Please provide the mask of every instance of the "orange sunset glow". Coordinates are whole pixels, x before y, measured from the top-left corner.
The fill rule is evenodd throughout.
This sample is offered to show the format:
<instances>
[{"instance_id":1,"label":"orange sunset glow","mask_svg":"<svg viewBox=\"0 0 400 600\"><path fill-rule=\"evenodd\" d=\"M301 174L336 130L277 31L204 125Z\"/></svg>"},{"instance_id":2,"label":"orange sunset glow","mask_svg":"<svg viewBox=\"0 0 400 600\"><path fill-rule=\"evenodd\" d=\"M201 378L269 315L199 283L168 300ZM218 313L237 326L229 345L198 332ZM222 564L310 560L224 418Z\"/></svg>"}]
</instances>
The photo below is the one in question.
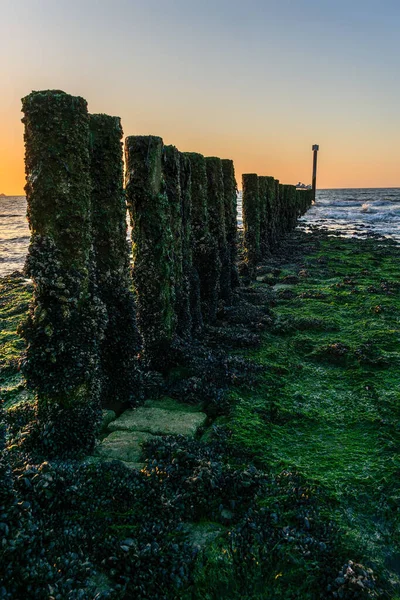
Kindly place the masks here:
<instances>
[{"instance_id":1,"label":"orange sunset glow","mask_svg":"<svg viewBox=\"0 0 400 600\"><path fill-rule=\"evenodd\" d=\"M154 0L147 5L140 2L122 2L123 11L113 11L111 2L44 2L47 10L37 12L31 2L7 3L2 15L7 21L2 40L8 54L1 57L2 81L7 81L0 94L0 193L23 194L24 180L23 158L24 154L20 99L35 89L60 89L87 99L90 112L102 112L121 116L125 135L154 134L180 149L234 159L239 188L243 171L273 174L284 183L311 182L311 145L320 144L318 183L320 188L349 187L400 187L399 151L400 119L398 109L399 81L390 74L400 70L395 21L382 13L360 16L356 8L340 12L309 1L300 5L253 2L246 8L237 2L218 2L202 8L178 0L168 5ZM306 35L309 24L313 26L313 35ZM97 13L95 22L91 9Z\"/></svg>"}]
</instances>

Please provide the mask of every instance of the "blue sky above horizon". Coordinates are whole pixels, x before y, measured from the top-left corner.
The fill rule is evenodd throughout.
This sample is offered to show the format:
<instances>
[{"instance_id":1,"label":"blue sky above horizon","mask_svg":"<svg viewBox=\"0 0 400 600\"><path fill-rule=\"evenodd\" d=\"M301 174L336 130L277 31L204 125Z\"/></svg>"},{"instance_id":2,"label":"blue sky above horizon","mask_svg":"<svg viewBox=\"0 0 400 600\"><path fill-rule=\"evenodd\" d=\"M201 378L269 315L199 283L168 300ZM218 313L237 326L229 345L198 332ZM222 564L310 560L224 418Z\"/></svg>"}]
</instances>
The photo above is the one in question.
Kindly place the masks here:
<instances>
[{"instance_id":1,"label":"blue sky above horizon","mask_svg":"<svg viewBox=\"0 0 400 600\"><path fill-rule=\"evenodd\" d=\"M192 0L0 0L2 32L0 116L0 192L21 193L23 185L23 149L20 98L34 89L57 88L87 98L90 112L103 112L121 116L125 134L156 134L179 148L234 159L238 178L246 171L273 175L287 183L311 180L311 144L320 143L319 184L323 187L373 187L400 186L400 113L399 109L400 85L400 3L389 0L376 1L278 0L204 0L200 3Z\"/></svg>"}]
</instances>

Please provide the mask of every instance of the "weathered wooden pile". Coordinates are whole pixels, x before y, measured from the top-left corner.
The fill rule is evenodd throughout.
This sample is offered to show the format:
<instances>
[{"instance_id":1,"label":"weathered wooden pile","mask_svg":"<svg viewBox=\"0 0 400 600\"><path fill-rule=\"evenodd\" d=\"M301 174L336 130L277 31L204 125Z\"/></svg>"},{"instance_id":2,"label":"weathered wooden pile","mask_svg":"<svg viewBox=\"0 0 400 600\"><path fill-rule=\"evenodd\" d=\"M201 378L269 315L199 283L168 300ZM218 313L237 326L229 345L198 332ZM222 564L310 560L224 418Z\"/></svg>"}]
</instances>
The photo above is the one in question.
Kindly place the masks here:
<instances>
[{"instance_id":1,"label":"weathered wooden pile","mask_svg":"<svg viewBox=\"0 0 400 600\"><path fill-rule=\"evenodd\" d=\"M155 370L165 371L171 346L176 338L188 342L201 333L204 327L215 322L219 305L232 303L239 280L237 265L236 185L233 162L195 153L181 153L173 146L164 146L162 139L154 136L130 136L125 141L125 191L123 183L122 127L119 118L105 115L89 115L86 100L56 90L32 92L23 101L25 132L28 217L32 236L26 268L34 283L34 298L29 317L21 331L28 342L23 366L28 384L37 392L40 439L53 455L65 450L89 452L93 448L101 407L113 402L128 403L138 394L139 363L145 363ZM247 263L253 273L257 262L275 250L282 235L295 227L298 216L307 210L310 202L307 192L297 192L293 186L283 186L271 177L260 177L252 174L243 176L244 243ZM129 246L127 242L126 206L129 212L132 227L133 283L131 275Z\"/></svg>"}]
</instances>

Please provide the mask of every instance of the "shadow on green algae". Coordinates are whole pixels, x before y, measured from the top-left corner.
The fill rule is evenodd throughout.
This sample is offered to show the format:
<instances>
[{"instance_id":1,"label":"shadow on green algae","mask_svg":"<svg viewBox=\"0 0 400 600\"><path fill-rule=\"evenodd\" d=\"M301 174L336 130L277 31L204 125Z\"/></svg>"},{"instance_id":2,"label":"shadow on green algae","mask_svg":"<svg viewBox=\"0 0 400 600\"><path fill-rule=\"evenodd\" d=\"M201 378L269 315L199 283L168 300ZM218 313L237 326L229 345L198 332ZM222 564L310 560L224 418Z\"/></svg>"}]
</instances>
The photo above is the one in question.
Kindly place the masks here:
<instances>
[{"instance_id":1,"label":"shadow on green algae","mask_svg":"<svg viewBox=\"0 0 400 600\"><path fill-rule=\"evenodd\" d=\"M323 512L338 525L341 536L340 543L346 556L361 561L381 574L394 589L398 589L400 572L400 537L399 533L400 483L400 396L399 381L400 247L390 242L374 239L347 239L320 234L308 239L303 233L298 241L310 245L307 252L288 264L281 260L278 282L283 283L291 273L296 283L290 286L290 296L286 299L277 285L273 327L264 336L261 348L246 355L266 367L262 385L256 390L238 394L228 427L232 430L232 443L253 452L257 467L279 472L283 469L293 470L319 485L327 494ZM259 597L281 597L276 592Z\"/></svg>"}]
</instances>

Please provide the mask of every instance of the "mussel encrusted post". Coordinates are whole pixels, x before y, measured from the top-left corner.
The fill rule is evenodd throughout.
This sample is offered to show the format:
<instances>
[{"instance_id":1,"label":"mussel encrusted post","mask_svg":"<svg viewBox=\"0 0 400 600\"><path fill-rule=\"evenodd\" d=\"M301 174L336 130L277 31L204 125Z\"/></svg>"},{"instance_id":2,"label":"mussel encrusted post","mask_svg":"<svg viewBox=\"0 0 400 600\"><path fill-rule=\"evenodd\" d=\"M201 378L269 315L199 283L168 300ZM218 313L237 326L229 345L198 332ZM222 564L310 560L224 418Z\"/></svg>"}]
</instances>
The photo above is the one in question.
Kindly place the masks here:
<instances>
[{"instance_id":1,"label":"mussel encrusted post","mask_svg":"<svg viewBox=\"0 0 400 600\"><path fill-rule=\"evenodd\" d=\"M268 190L269 188L268 177L264 176L259 176L259 190L260 212L260 254L261 258L265 258L270 252L268 240Z\"/></svg>"},{"instance_id":2,"label":"mussel encrusted post","mask_svg":"<svg viewBox=\"0 0 400 600\"><path fill-rule=\"evenodd\" d=\"M278 227L278 243L280 242L284 232L283 206L284 200L284 184L279 183L278 188L277 203L277 207L278 213L277 211L278 221L277 219Z\"/></svg>"},{"instance_id":3,"label":"mussel encrusted post","mask_svg":"<svg viewBox=\"0 0 400 600\"><path fill-rule=\"evenodd\" d=\"M139 396L138 381L137 355L140 349L139 336L136 323L135 305L130 268L130 246L127 239L127 211L123 183L123 160L122 137L123 133L120 118L102 114L92 114L90 118L90 146L92 193L92 228L98 292L107 312L108 322L101 348L102 405L110 408L132 402Z\"/></svg>"},{"instance_id":4,"label":"mussel encrusted post","mask_svg":"<svg viewBox=\"0 0 400 600\"><path fill-rule=\"evenodd\" d=\"M279 202L280 202L279 195L279 191L280 185L279 180L275 179L274 182L274 208L273 212L274 234L274 238L273 243L275 250L279 244L279 221L280 217Z\"/></svg>"},{"instance_id":5,"label":"mussel encrusted post","mask_svg":"<svg viewBox=\"0 0 400 600\"><path fill-rule=\"evenodd\" d=\"M131 220L133 253L133 278L137 296L137 316L139 329L143 340L144 354L152 368L164 370L167 365L169 351L176 327L174 277L174 247L171 229L171 213L162 173L163 140L159 137L153 136L131 136L125 139L126 185L127 202Z\"/></svg>"},{"instance_id":6,"label":"mussel encrusted post","mask_svg":"<svg viewBox=\"0 0 400 600\"><path fill-rule=\"evenodd\" d=\"M249 271L249 275L253 277L255 273L255 268L260 258L260 212L259 189L259 180L257 174L243 174L242 184L243 196L243 215L244 239L245 259L247 263Z\"/></svg>"},{"instance_id":7,"label":"mussel encrusted post","mask_svg":"<svg viewBox=\"0 0 400 600\"><path fill-rule=\"evenodd\" d=\"M219 280L219 298L227 304L231 303L232 294L230 280L230 255L227 244L225 217L225 205L223 176L221 159L217 157L206 157L206 167L208 187L207 190L207 201L209 220L209 227L211 235L217 242L218 246Z\"/></svg>"},{"instance_id":8,"label":"mussel encrusted post","mask_svg":"<svg viewBox=\"0 0 400 600\"><path fill-rule=\"evenodd\" d=\"M266 227L267 242L269 250L272 253L274 247L275 233L274 213L275 205L275 187L274 178L270 176L266 176L267 186L267 197L266 216L267 220Z\"/></svg>"},{"instance_id":9,"label":"mussel encrusted post","mask_svg":"<svg viewBox=\"0 0 400 600\"><path fill-rule=\"evenodd\" d=\"M184 153L189 158L191 167L192 213L192 231L193 265L199 277L200 287L201 308L203 323L211 323L215 321L217 312L218 302L220 268L218 242L210 233L207 200L208 184L207 179L206 162L203 155L196 153ZM199 323L194 321L193 326L194 332L199 334Z\"/></svg>"},{"instance_id":10,"label":"mussel encrusted post","mask_svg":"<svg viewBox=\"0 0 400 600\"><path fill-rule=\"evenodd\" d=\"M164 146L163 155L163 173L169 205L170 215L170 224L173 241L172 260L173 258L173 276L175 291L175 297L174 310L176 317L176 333L181 337L185 339L190 338L191 332L190 299L190 292L188 280L184 272L183 255L183 212L181 182L181 156L179 151L174 145ZM185 214L186 226L188 214Z\"/></svg>"},{"instance_id":11,"label":"mussel encrusted post","mask_svg":"<svg viewBox=\"0 0 400 600\"><path fill-rule=\"evenodd\" d=\"M184 339L190 339L194 332L201 330L202 322L200 296L200 284L198 274L193 265L192 246L192 202L191 195L192 191L191 168L190 159L184 154L180 152L180 177L181 199L182 231L182 258L183 280L183 295L184 301L178 317L178 324L177 333Z\"/></svg>"},{"instance_id":12,"label":"mussel encrusted post","mask_svg":"<svg viewBox=\"0 0 400 600\"><path fill-rule=\"evenodd\" d=\"M42 450L49 456L69 455L79 451L90 452L94 446L97 429L101 414L99 398L100 389L98 371L100 345L106 320L103 304L94 294L94 277L90 215L91 190L89 150L89 119L86 100L56 90L33 92L22 100L25 129L25 142L26 192L31 239L26 266L26 274L34 280L34 295L29 317L20 330L27 342L27 350L22 365L28 385L36 391L38 406L37 422L38 436Z\"/></svg>"},{"instance_id":13,"label":"mussel encrusted post","mask_svg":"<svg viewBox=\"0 0 400 600\"><path fill-rule=\"evenodd\" d=\"M299 216L298 211L297 198L296 187L293 185L289 185L289 191L288 189L289 199L290 210L289 217L289 229L294 230L297 224L297 220Z\"/></svg>"},{"instance_id":14,"label":"mussel encrusted post","mask_svg":"<svg viewBox=\"0 0 400 600\"><path fill-rule=\"evenodd\" d=\"M13 475L9 460L9 455L6 446L6 423L4 411L0 400L0 506L3 514L3 518L7 520L9 519L8 511L15 505L15 496L13 484Z\"/></svg>"},{"instance_id":15,"label":"mussel encrusted post","mask_svg":"<svg viewBox=\"0 0 400 600\"><path fill-rule=\"evenodd\" d=\"M225 218L226 238L229 256L230 280L230 284L231 290L239 286L239 278L237 266L237 246L238 242L237 229L237 185L235 177L234 164L232 160L228 159L222 159L222 166L224 190Z\"/></svg>"}]
</instances>

